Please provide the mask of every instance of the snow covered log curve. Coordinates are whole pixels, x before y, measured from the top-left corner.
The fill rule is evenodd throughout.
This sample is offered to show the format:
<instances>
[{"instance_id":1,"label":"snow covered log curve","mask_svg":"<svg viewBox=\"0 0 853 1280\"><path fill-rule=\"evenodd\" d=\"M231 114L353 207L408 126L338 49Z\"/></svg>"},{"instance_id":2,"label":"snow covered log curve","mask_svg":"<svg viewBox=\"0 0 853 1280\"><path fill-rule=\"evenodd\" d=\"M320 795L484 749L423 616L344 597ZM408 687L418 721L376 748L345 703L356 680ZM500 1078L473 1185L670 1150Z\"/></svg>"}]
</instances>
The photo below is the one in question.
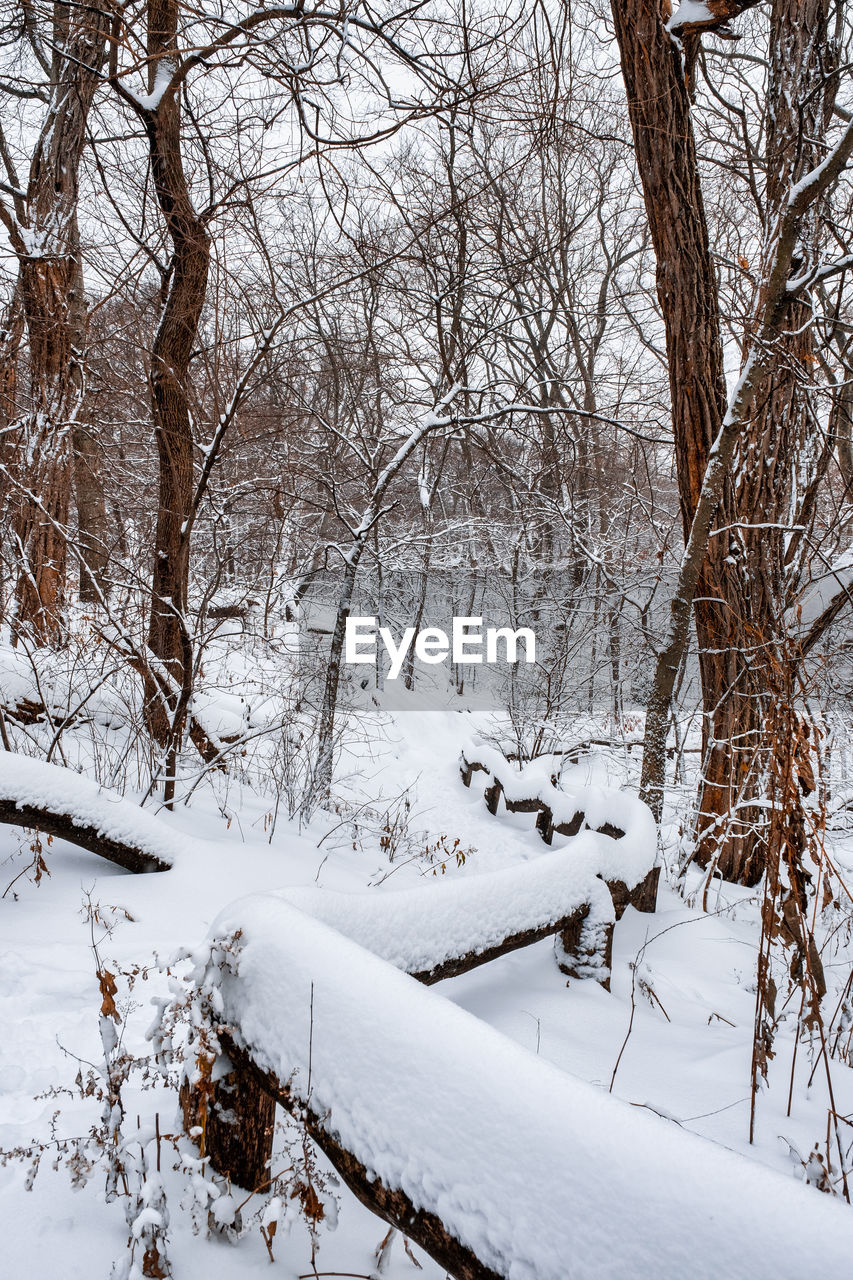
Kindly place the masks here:
<instances>
[{"instance_id":1,"label":"snow covered log curve","mask_svg":"<svg viewBox=\"0 0 853 1280\"><path fill-rule=\"evenodd\" d=\"M341 893L322 889L285 889L265 895L269 900L286 902L339 932L426 985L461 974L492 959L556 933L562 937L560 965L570 976L595 977L607 986L609 977L609 940L616 914L609 890L597 873L596 851L581 840L569 850L558 850L508 868L415 888L384 892Z\"/></svg>"},{"instance_id":2,"label":"snow covered log curve","mask_svg":"<svg viewBox=\"0 0 853 1280\"><path fill-rule=\"evenodd\" d=\"M343 1179L369 1208L413 1239L459 1280L644 1280L656 1274L665 1280L846 1275L853 1246L853 1217L843 1204L618 1099L554 1067L382 959L281 899L258 894L231 905L215 922L192 979L209 1016L233 1043L233 1063L304 1121Z\"/></svg>"},{"instance_id":3,"label":"snow covered log curve","mask_svg":"<svg viewBox=\"0 0 853 1280\"><path fill-rule=\"evenodd\" d=\"M68 841L115 863L134 873L169 871L177 857L180 840L163 821L125 798L100 786L94 781L67 768L0 750L0 823L33 828Z\"/></svg>"},{"instance_id":4,"label":"snow covered log curve","mask_svg":"<svg viewBox=\"0 0 853 1280\"><path fill-rule=\"evenodd\" d=\"M647 806L632 793L588 785L579 769L563 770L559 788L552 779L551 756L540 757L519 768L488 744L465 745L460 754L460 771L464 785L468 788L479 773L487 810L493 815L498 815L501 798L508 813L536 813L536 827L545 843L551 845L555 834L574 838L572 848L578 848L578 839L592 839L598 855L597 872L610 886L618 920L628 904L643 912L654 912L659 871L655 866L657 834L653 816Z\"/></svg>"}]
</instances>

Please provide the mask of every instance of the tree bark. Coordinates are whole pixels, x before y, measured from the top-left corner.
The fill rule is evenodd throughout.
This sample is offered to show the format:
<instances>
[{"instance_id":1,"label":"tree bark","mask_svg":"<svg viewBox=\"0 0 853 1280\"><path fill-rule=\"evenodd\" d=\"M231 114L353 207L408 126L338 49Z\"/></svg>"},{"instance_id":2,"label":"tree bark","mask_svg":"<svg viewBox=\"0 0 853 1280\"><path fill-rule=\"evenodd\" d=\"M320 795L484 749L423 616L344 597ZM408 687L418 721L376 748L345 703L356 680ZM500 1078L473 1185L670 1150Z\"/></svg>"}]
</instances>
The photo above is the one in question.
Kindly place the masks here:
<instances>
[{"instance_id":1,"label":"tree bark","mask_svg":"<svg viewBox=\"0 0 853 1280\"><path fill-rule=\"evenodd\" d=\"M37 643L48 644L63 639L67 560L66 531L70 501L73 457L71 439L85 387L73 293L82 279L76 221L79 163L85 143L88 115L99 80L109 22L108 12L94 8L70 9L57 3L54 10L54 52L48 108L31 163L26 198L16 201L16 215L4 217L19 267L18 290L27 326L32 406L22 417L10 467L15 495L13 533L20 560L16 592L15 636L24 631Z\"/></svg>"},{"instance_id":2,"label":"tree bark","mask_svg":"<svg viewBox=\"0 0 853 1280\"><path fill-rule=\"evenodd\" d=\"M271 1072L260 1069L248 1054L220 1033L225 1049L235 1066L235 1071L226 1080L238 1105L233 1117L239 1122L244 1119L246 1108L250 1109L252 1127L247 1135L248 1143L242 1150L239 1138L230 1140L222 1161L211 1153L213 1167L247 1189L264 1186L268 1180L269 1162L272 1154L271 1131L266 1121L270 1104L277 1102L286 1110L294 1114L352 1192L371 1211L417 1244L456 1280L502 1280L501 1276L481 1262L473 1252L450 1233L436 1214L416 1207L402 1188L388 1186L365 1166L353 1152L349 1151L329 1128L326 1118L313 1110L309 1102L297 1095ZM185 1121L199 1123L194 1100L186 1091L183 1095ZM217 1105L209 1103L205 1134L211 1134L211 1116ZM227 1110L230 1098L219 1083L216 1089ZM240 1170L246 1181L241 1184L233 1171Z\"/></svg>"},{"instance_id":3,"label":"tree bark","mask_svg":"<svg viewBox=\"0 0 853 1280\"><path fill-rule=\"evenodd\" d=\"M717 284L711 259L691 122L688 86L681 57L655 0L612 0L637 158L657 262L658 293L665 324L678 480L687 547L648 715L642 791L659 819L661 815L667 725L678 666L686 647L692 605L698 641L703 698L703 776L699 799L697 856L703 864L713 860L726 878L754 884L764 870L760 809L755 803L768 747L764 734L767 680L760 670L782 622L790 546L783 529L742 530L741 525L791 524L796 468L806 462L807 410L801 396L809 335L779 336L797 327L797 303L776 308L769 324L769 290L781 299L785 282L769 278L780 262L777 239L791 182L812 167L820 155L834 91L833 78L817 83L828 54L824 0L774 0L771 16L771 69L768 114L768 179L762 291L754 313L776 345L772 361L762 351L735 419L724 427L725 401ZM719 0L707 20L680 34L695 36L751 6L738 0ZM713 439L719 447L709 486L705 482ZM720 455L731 457L734 480L720 471ZM786 270L797 265L788 246ZM798 111L807 103L802 132ZM747 334L745 360L755 338ZM813 503L814 483L805 486Z\"/></svg>"},{"instance_id":4,"label":"tree bark","mask_svg":"<svg viewBox=\"0 0 853 1280\"><path fill-rule=\"evenodd\" d=\"M676 465L684 537L687 542L699 502L711 448L727 411L717 283L711 255L690 110L690 100L679 50L666 30L660 5L654 0L613 0L612 7L639 172L657 265L657 293L664 320ZM704 706L711 709L725 686L729 653L722 653L723 619L724 543L714 540L696 568L694 617L699 645ZM643 779L646 798L660 820L666 735L662 743L648 743L659 769ZM671 688L653 694L669 717ZM707 744L709 727L706 719L704 731Z\"/></svg>"},{"instance_id":5,"label":"tree bark","mask_svg":"<svg viewBox=\"0 0 853 1280\"><path fill-rule=\"evenodd\" d=\"M18 804L14 799L0 799L0 824L35 829L85 849L134 873L162 872L171 869L171 863L144 849L111 837L98 827L81 821L71 814L49 810L43 807L29 804Z\"/></svg>"},{"instance_id":6,"label":"tree bark","mask_svg":"<svg viewBox=\"0 0 853 1280\"><path fill-rule=\"evenodd\" d=\"M87 415L87 406L85 398L73 424L71 435L79 549L81 556L79 596L81 601L88 604L98 604L105 586L104 576L108 561L106 534L107 522L100 449L95 425ZM80 352L86 351L88 335L88 318L82 270L78 248L75 276L73 280L69 302L69 319L75 348ZM79 236L75 219L75 239L79 247Z\"/></svg>"},{"instance_id":7,"label":"tree bark","mask_svg":"<svg viewBox=\"0 0 853 1280\"><path fill-rule=\"evenodd\" d=\"M174 794L174 765L192 690L192 646L187 617L191 520L194 497L193 442L189 401L189 369L207 289L210 249L208 233L192 202L182 154L180 87L169 87L155 107L138 107L148 137L151 171L157 199L172 246L168 294L153 344L149 372L153 420L158 455L159 487L148 642L149 648L173 681L173 692L165 698L161 683L146 678L146 720L153 738L167 750L165 795L168 802ZM179 8L176 0L149 0L147 46L149 61L149 90L153 93L160 68L178 65L177 35Z\"/></svg>"},{"instance_id":8,"label":"tree bark","mask_svg":"<svg viewBox=\"0 0 853 1280\"><path fill-rule=\"evenodd\" d=\"M719 538L727 554L726 595L731 626L727 642L734 660L725 661L719 699L713 709L700 803L700 835L696 858L702 866L714 861L725 878L753 886L763 874L769 826L766 809L756 802L767 778L768 754L774 747L767 734L770 695L780 663L787 662L784 619L796 592L798 551L806 546L814 515L813 488L825 462L813 433L809 394L813 382L814 344L810 306L798 298L786 306L760 397L739 439L732 471L737 527ZM773 0L770 11L770 62L766 138L766 195L762 279L769 277L775 242L791 186L822 160L835 97L834 54L828 38L829 0ZM823 201L814 203L802 223L796 270L820 251ZM747 334L747 350L754 336Z\"/></svg>"}]
</instances>

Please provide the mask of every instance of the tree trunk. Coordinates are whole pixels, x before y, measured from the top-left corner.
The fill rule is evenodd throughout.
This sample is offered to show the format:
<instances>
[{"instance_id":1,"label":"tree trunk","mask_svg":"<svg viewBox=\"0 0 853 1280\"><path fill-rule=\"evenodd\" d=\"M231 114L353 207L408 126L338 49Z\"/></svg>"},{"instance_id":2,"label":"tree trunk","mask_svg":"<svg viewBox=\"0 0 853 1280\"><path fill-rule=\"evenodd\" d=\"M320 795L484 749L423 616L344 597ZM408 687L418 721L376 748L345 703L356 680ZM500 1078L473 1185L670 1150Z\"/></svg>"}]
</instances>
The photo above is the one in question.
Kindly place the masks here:
<instances>
[{"instance_id":1,"label":"tree trunk","mask_svg":"<svg viewBox=\"0 0 853 1280\"><path fill-rule=\"evenodd\" d=\"M81 601L90 604L99 603L104 586L103 580L108 561L106 538L106 510L101 463L101 453L94 424L87 419L85 399L72 427L71 442L74 464L74 485L76 501L79 549L82 554L79 594ZM83 276L78 252L75 275L69 300L69 320L74 348L82 353L87 347L88 316L85 297ZM75 219L75 239L79 247L79 237Z\"/></svg>"},{"instance_id":2,"label":"tree trunk","mask_svg":"<svg viewBox=\"0 0 853 1280\"><path fill-rule=\"evenodd\" d=\"M308 818L316 806L328 800L331 791L334 764L335 720L345 642L346 625L351 609L359 563L364 547L364 539L353 544L345 564L341 592L326 670L326 676L318 726L316 758L309 788L303 808Z\"/></svg>"},{"instance_id":3,"label":"tree trunk","mask_svg":"<svg viewBox=\"0 0 853 1280\"><path fill-rule=\"evenodd\" d=\"M158 454L159 487L148 645L171 682L171 692L165 697L162 682L146 679L148 729L157 742L168 749L166 799L171 799L174 789L173 768L190 697L192 682L192 646L187 617L191 517L194 499L193 444L189 403L189 367L206 293L210 251L209 239L203 222L194 209L185 173L181 145L180 90L168 90L154 109L141 109L149 142L151 170L157 198L173 248L168 295L151 351L150 378L153 419ZM150 0L148 16L149 87L152 93L161 63L177 65L177 0Z\"/></svg>"},{"instance_id":4,"label":"tree trunk","mask_svg":"<svg viewBox=\"0 0 853 1280\"><path fill-rule=\"evenodd\" d=\"M732 468L736 480L723 479L715 527L692 587L703 696L703 779L700 792L697 857L706 865L712 858L726 878L754 884L763 871L762 813L756 802L768 746L763 731L766 714L766 667L784 614L786 570L785 530L742 530L741 524L791 523L795 471L803 461L807 412L792 365L806 368L808 335L784 336L771 364L753 379L758 396ZM717 437L726 409L717 285L711 258L692 130L688 88L679 53L655 0L613 0L612 6L640 174L657 262L658 294L665 324L677 469L683 522L688 538L698 508L712 441ZM763 282L776 253L775 236L791 183L818 159L832 101L827 85L809 96L827 56L825 0L774 0L771 18L771 74L767 124L768 179ZM673 605L673 627L664 649L649 715L648 760L644 759L644 792L660 818L667 716L688 620ZM773 332L798 326L795 303ZM805 138L800 136L798 110L806 103Z\"/></svg>"},{"instance_id":5,"label":"tree trunk","mask_svg":"<svg viewBox=\"0 0 853 1280\"><path fill-rule=\"evenodd\" d=\"M54 15L54 54L49 104L31 164L26 198L16 202L16 218L8 223L9 237L19 263L18 291L25 318L29 349L31 408L21 421L10 470L15 494L13 533L20 560L16 594L15 636L25 633L39 644L55 643L63 637L67 563L66 530L71 491L72 457L71 437L80 407L84 386L74 294L82 279L76 221L79 163L85 143L88 114L98 84L109 21L107 11L95 9L70 10L57 4Z\"/></svg>"},{"instance_id":6,"label":"tree trunk","mask_svg":"<svg viewBox=\"0 0 853 1280\"><path fill-rule=\"evenodd\" d=\"M677 473L683 527L686 541L697 508L712 444L718 434L727 408L717 284L710 252L708 230L697 163L688 92L679 51L664 26L660 5L653 0L613 0L612 6L638 166L657 265L657 293L664 320ZM733 656L723 653L726 611L720 608L724 570L724 543L712 539L709 552L698 572L694 617L699 644L704 706L713 709L726 683L725 665ZM651 791L660 793L663 777L653 779ZM660 794L649 796L660 817Z\"/></svg>"},{"instance_id":7,"label":"tree trunk","mask_svg":"<svg viewBox=\"0 0 853 1280\"><path fill-rule=\"evenodd\" d=\"M770 691L778 682L779 666L787 662L784 619L796 593L798 552L808 545L808 532L814 517L814 476L821 473L820 447L813 439L810 400L814 346L810 307L799 299L787 305L762 392L741 438L732 468L737 527L721 537L727 557L725 591L730 621L725 652L715 658L720 677L711 714L710 739L701 794L697 859L703 866L715 861L724 878L753 886L763 874L768 831L767 809L755 803L766 782L773 743L767 731ZM762 279L766 279L791 185L822 160L835 97L834 54L828 39L829 0L773 0L770 13L770 60L766 145L767 174ZM803 221L794 272L818 253L822 242L822 202L816 203ZM798 524L805 533L790 532Z\"/></svg>"}]
</instances>

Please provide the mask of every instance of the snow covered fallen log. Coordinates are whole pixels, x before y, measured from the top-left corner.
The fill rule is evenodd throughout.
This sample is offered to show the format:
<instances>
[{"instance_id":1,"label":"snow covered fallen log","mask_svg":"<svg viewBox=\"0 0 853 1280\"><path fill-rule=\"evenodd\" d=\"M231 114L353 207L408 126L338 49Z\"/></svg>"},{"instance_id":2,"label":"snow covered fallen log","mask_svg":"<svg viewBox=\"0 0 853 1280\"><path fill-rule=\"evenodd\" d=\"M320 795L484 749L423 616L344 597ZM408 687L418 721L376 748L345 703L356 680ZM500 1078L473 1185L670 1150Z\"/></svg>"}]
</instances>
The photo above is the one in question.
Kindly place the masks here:
<instances>
[{"instance_id":1,"label":"snow covered fallen log","mask_svg":"<svg viewBox=\"0 0 853 1280\"><path fill-rule=\"evenodd\" d=\"M31 828L69 841L136 873L167 871L178 855L179 837L161 820L132 802L70 769L0 750L0 823Z\"/></svg>"},{"instance_id":2,"label":"snow covered fallen log","mask_svg":"<svg viewBox=\"0 0 853 1280\"><path fill-rule=\"evenodd\" d=\"M561 936L560 965L571 977L593 977L609 988L612 929L642 871L648 871L654 850L626 838L614 853L612 842L589 830L575 837L570 848L558 850L505 870L412 890L341 895L322 890L290 889L278 894L428 984L450 977L550 935ZM183 851L199 844L173 831L162 819L69 769L0 750L0 822L33 828L63 838L134 872L167 871Z\"/></svg>"},{"instance_id":3,"label":"snow covered fallen log","mask_svg":"<svg viewBox=\"0 0 853 1280\"><path fill-rule=\"evenodd\" d=\"M349 893L312 889L285 889L266 896L294 905L428 986L551 935L562 935L561 968L571 976L596 976L606 987L609 983L609 949L615 912L609 889L598 876L597 849L581 836L571 850L558 850L506 869L397 891ZM579 946L589 955L575 955Z\"/></svg>"},{"instance_id":4,"label":"snow covered fallen log","mask_svg":"<svg viewBox=\"0 0 853 1280\"><path fill-rule=\"evenodd\" d=\"M592 840L597 856L596 872L610 885L618 920L628 904L643 912L654 912L659 871L655 866L657 843L656 824L649 808L632 793L588 785L580 769L562 770L559 787L553 780L553 758L544 755L520 767L486 744L465 745L460 755L460 771L465 787L472 786L476 775L489 813L498 815L501 799L507 812L536 813L536 827L545 843L551 845L555 834L574 837L572 848L579 849L578 839Z\"/></svg>"},{"instance_id":5,"label":"snow covered fallen log","mask_svg":"<svg viewBox=\"0 0 853 1280\"><path fill-rule=\"evenodd\" d=\"M344 935L426 986L462 973L550 935L558 935L557 960L563 972L574 978L594 978L609 990L613 929L615 911L610 892L595 870L595 848L560 850L502 871L437 883L433 886L380 893L340 893L294 887L262 895L271 910L281 905L284 927L293 908ZM272 1084L251 1084L253 1064L245 1057L239 1070L224 1081L207 1082L201 1091L205 1114L202 1128L213 1167L248 1189L264 1185L272 1151L273 1121L268 1102ZM186 1129L198 1123L199 1098L184 1090Z\"/></svg>"},{"instance_id":6,"label":"snow covered fallen log","mask_svg":"<svg viewBox=\"0 0 853 1280\"><path fill-rule=\"evenodd\" d=\"M378 1215L408 1235L459 1280L503 1277L507 1280L636 1280L655 1275L667 1280L846 1274L853 1245L853 1219L848 1206L617 1099L534 1056L484 1023L279 897L256 895L231 905L215 922L192 979L204 1017L194 1025L191 1060L203 1066L208 1035L219 1032L232 1044L233 1066L303 1120L348 1186Z\"/></svg>"}]
</instances>

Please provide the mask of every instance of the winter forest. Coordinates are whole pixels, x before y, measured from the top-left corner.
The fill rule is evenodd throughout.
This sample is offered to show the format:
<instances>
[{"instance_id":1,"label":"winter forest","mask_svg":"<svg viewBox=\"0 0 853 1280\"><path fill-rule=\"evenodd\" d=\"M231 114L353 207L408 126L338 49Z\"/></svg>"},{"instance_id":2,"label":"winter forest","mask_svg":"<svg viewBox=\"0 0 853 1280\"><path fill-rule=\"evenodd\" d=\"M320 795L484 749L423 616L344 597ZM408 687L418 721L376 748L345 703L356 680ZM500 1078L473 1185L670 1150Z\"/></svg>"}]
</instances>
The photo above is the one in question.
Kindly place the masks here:
<instances>
[{"instance_id":1,"label":"winter forest","mask_svg":"<svg viewBox=\"0 0 853 1280\"><path fill-rule=\"evenodd\" d=\"M0 1227L10 1277L355 1280L780 1280L848 1276L853 1246L853 10L835 0L488 0L0 0Z\"/></svg>"}]
</instances>

